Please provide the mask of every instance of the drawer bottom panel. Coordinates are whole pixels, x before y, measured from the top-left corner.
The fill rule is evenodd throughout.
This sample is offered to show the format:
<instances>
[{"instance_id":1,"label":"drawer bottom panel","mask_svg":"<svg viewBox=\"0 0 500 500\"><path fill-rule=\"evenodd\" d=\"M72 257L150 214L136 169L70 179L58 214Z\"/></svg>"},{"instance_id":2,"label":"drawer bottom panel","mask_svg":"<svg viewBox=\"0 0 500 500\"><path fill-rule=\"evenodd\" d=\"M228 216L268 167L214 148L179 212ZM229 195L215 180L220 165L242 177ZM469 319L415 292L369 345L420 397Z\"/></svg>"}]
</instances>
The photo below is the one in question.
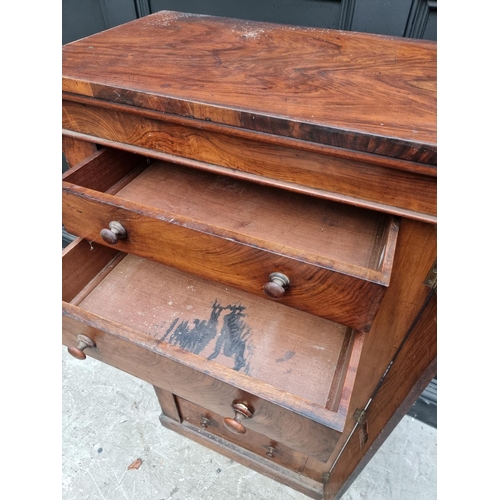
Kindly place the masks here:
<instances>
[{"instance_id":1,"label":"drawer bottom panel","mask_svg":"<svg viewBox=\"0 0 500 500\"><path fill-rule=\"evenodd\" d=\"M253 416L245 421L245 428L259 435L259 447L251 450L261 458L269 446L277 450L273 455L294 470L301 470L306 455L326 464L343 430L347 409L365 334L282 305L277 304L207 281L132 255L126 255L106 247L80 240L73 243L63 253L63 341L80 360L90 356L116 367L212 412L221 432L226 432L222 419L234 417L234 405L245 404ZM230 436L232 441L245 448L247 441L234 441L239 436ZM200 423L205 416L197 409L196 422ZM283 446L300 454L285 453ZM239 331L239 337L230 336ZM222 339L227 343L218 346Z\"/></svg>"}]
</instances>

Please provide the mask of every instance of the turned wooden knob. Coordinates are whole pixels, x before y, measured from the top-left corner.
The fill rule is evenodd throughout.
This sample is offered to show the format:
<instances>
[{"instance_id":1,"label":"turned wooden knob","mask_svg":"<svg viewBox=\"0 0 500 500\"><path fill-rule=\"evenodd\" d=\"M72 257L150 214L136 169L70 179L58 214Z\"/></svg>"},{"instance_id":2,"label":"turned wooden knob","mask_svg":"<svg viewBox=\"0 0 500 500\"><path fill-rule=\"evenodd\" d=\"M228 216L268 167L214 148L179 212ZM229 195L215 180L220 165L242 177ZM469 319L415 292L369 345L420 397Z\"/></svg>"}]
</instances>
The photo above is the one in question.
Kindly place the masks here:
<instances>
[{"instance_id":1,"label":"turned wooden knob","mask_svg":"<svg viewBox=\"0 0 500 500\"><path fill-rule=\"evenodd\" d=\"M86 355L83 351L87 348L92 348L96 346L93 340L83 335L77 335L78 347L72 346L68 347L68 352L74 357L80 360L86 360Z\"/></svg>"},{"instance_id":2,"label":"turned wooden knob","mask_svg":"<svg viewBox=\"0 0 500 500\"><path fill-rule=\"evenodd\" d=\"M287 288L290 286L290 282L289 278L285 274L274 272L269 275L269 281L265 284L264 289L266 295L273 299L278 299L283 297Z\"/></svg>"},{"instance_id":3,"label":"turned wooden knob","mask_svg":"<svg viewBox=\"0 0 500 500\"><path fill-rule=\"evenodd\" d=\"M246 429L241 422L245 418L253 418L253 413L251 412L246 404L234 402L232 406L235 411L235 415L234 419L228 417L224 419L224 424L228 430L234 433L239 434L246 434Z\"/></svg>"},{"instance_id":4,"label":"turned wooden knob","mask_svg":"<svg viewBox=\"0 0 500 500\"><path fill-rule=\"evenodd\" d=\"M105 228L101 230L100 235L105 242L112 245L116 244L118 241L118 239L123 239L127 237L127 232L121 223L112 220L109 224L109 229Z\"/></svg>"}]
</instances>

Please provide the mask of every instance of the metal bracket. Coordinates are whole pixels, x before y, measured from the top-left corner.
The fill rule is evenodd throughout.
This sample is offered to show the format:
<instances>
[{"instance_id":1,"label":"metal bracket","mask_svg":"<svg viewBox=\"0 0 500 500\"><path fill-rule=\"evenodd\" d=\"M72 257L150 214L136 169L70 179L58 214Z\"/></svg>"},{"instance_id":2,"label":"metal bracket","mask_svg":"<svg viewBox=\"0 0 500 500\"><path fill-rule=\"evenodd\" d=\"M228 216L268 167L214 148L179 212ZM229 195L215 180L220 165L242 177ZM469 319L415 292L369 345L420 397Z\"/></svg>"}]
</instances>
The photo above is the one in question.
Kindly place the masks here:
<instances>
[{"instance_id":1,"label":"metal bracket","mask_svg":"<svg viewBox=\"0 0 500 500\"><path fill-rule=\"evenodd\" d=\"M437 260L435 260L424 281L423 284L434 289L437 287Z\"/></svg>"},{"instance_id":2,"label":"metal bracket","mask_svg":"<svg viewBox=\"0 0 500 500\"><path fill-rule=\"evenodd\" d=\"M353 417L357 422L357 423L361 425L365 423L366 417L366 411L364 410L356 409L353 415Z\"/></svg>"}]
</instances>

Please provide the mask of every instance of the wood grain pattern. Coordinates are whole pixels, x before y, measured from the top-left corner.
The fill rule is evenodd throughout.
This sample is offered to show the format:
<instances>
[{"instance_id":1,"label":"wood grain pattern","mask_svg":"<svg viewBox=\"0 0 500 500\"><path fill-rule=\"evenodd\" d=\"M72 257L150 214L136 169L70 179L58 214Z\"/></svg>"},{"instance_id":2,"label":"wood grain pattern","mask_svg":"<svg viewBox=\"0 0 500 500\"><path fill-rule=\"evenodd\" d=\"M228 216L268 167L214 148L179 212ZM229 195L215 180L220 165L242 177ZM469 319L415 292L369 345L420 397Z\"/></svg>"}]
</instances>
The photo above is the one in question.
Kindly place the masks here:
<instances>
[{"instance_id":1,"label":"wood grain pattern","mask_svg":"<svg viewBox=\"0 0 500 500\"><path fill-rule=\"evenodd\" d=\"M390 266L383 275L381 268L382 254L386 249L389 234L385 234L386 228L390 227L391 218L382 214L267 187L206 172L201 172L164 162L154 162L151 166L121 189L115 196L145 205L152 206L181 218L188 218L206 228L245 243L260 247L270 246L274 251L293 257L299 257L329 267L335 267L336 262L369 269L380 273L379 281L388 283L390 275Z\"/></svg>"},{"instance_id":2,"label":"wood grain pattern","mask_svg":"<svg viewBox=\"0 0 500 500\"><path fill-rule=\"evenodd\" d=\"M184 425L188 424L199 429L203 433L212 434L231 442L256 454L271 462L288 468L293 471L300 472L304 465L308 455L290 449L280 443L265 436L249 430L243 435L238 435L228 431L224 425L223 417L181 398L177 398L177 402L182 419ZM200 425L203 418L208 418L210 422L207 425L207 429L203 430ZM273 448L273 458L265 457L271 445Z\"/></svg>"},{"instance_id":3,"label":"wood grain pattern","mask_svg":"<svg viewBox=\"0 0 500 500\"><path fill-rule=\"evenodd\" d=\"M405 337L430 292L422 283L436 256L436 43L398 38L251 22L171 12L159 13L63 46L63 147L73 168L64 176L64 217L74 233L89 239L75 241L63 255L63 343L75 346L77 334L85 334L98 344L85 353L155 385L162 408L162 424L315 498L339 498L381 442L435 370L435 303L431 303L409 337ZM353 259L339 258L333 268L326 262L332 251L329 241L300 223L291 237L297 244L273 240L260 219L289 226L298 216L288 204L283 219L264 200L269 187L322 199L402 217L397 244L395 226L379 224L375 235L352 225L360 240L341 238L342 250ZM147 180L149 161L145 157L171 162L194 177L202 172L223 176L224 187L237 187L242 180L256 183L250 197L239 206L254 210L255 234L237 225L252 223L250 213L238 220L238 204L232 196L198 198L189 179L178 189L197 201L182 208L195 212L171 214L168 197L180 206L183 197L157 182L156 174ZM207 412L217 421L232 414L232 401L247 400L256 416L244 424L259 437L248 446L227 437L219 425L216 433L200 432L195 419ZM354 424L353 410L366 406L391 360L395 362L368 409L369 427L361 450L357 436L347 441ZM289 275L293 283L282 304L263 298L262 288L272 270ZM113 219L124 222L130 237L112 249L96 243L99 231ZM269 439L291 451L279 464L262 458L259 449ZM189 294L201 301L212 290L243 302L213 301L207 305L185 300ZM201 340L215 323L222 342L211 336L203 346ZM300 245L301 233L317 244L314 251ZM120 149L121 153L95 152L95 144ZM184 270L206 278L177 279ZM370 333L353 332L322 317L350 326ZM176 398L186 407L181 425ZM170 306L176 318L159 320ZM335 467L322 493L323 475ZM249 338L258 340L249 357ZM247 304L259 311L257 324ZM168 270L153 259L178 268ZM146 259L116 251L134 252Z\"/></svg>"},{"instance_id":4,"label":"wood grain pattern","mask_svg":"<svg viewBox=\"0 0 500 500\"><path fill-rule=\"evenodd\" d=\"M297 147L307 143L280 144L264 141L262 136L247 138L233 134L230 129L223 132L201 129L195 124L186 125L165 121L165 115L150 117L120 110L106 109L100 101L98 106L64 100L63 105L63 125L66 135L72 131L97 142L111 141L107 144L134 149L143 154L157 153L170 155L167 159L194 167L207 169L226 168L225 174L232 176L250 173L275 182L286 183L279 186L291 188L302 186L323 191L327 195L341 197L340 201L386 211L398 210L409 216L436 219L436 176L411 170L390 168L380 164L380 157L371 156L369 160L361 161L342 158L319 152L303 150Z\"/></svg>"},{"instance_id":5,"label":"wood grain pattern","mask_svg":"<svg viewBox=\"0 0 500 500\"><path fill-rule=\"evenodd\" d=\"M221 415L232 416L231 402L242 397L253 406L255 415L248 427L296 450L326 461L343 427L348 400L341 399L336 408L325 408L332 381L335 377L335 354L340 355L346 328L274 303L274 308L250 295L238 294L219 286L216 294L222 303L233 300L249 307L244 318L251 331L254 344L250 359L251 370L246 374L234 370L234 361L226 351L211 361L210 348L196 354L174 342L164 342L165 332L175 334L164 311L169 310L178 318L191 318L191 310L196 317L202 301L199 296L208 293L213 299L215 286L190 278L177 284L174 278L179 272L140 258L128 255L109 273L78 306L63 302L63 344L74 345L78 334L85 334L98 345L86 353ZM347 373L355 373L364 334L357 334L350 355L341 361L348 366ZM129 269L126 265L127 261L143 261L151 270L142 281L137 266ZM122 280L131 275L138 279L128 285L115 281L120 275ZM78 261L88 242L81 241L75 255ZM181 294L189 296L187 300L175 299ZM351 391L343 384L343 396ZM303 330L310 332L306 339L302 334ZM352 380L346 375L345 381L352 385ZM161 290L165 283L170 284L166 290ZM68 252L69 259L74 252Z\"/></svg>"},{"instance_id":6,"label":"wood grain pattern","mask_svg":"<svg viewBox=\"0 0 500 500\"><path fill-rule=\"evenodd\" d=\"M365 338L351 398L344 432L336 446L328 463L330 468L337 458L355 424L355 420L351 418L357 408L364 408L366 405L428 295L430 289L422 283L436 258L437 246L437 232L435 226L411 220L403 219L400 228L391 284L379 310L370 332ZM309 458L303 473L310 476L325 469L325 464ZM412 366L413 360L407 359L408 366Z\"/></svg>"},{"instance_id":7,"label":"wood grain pattern","mask_svg":"<svg viewBox=\"0 0 500 500\"><path fill-rule=\"evenodd\" d=\"M92 246L81 238L77 238L72 242L63 250L62 259L62 300L68 302L72 301L111 261L119 253L118 250L99 245Z\"/></svg>"},{"instance_id":8,"label":"wood grain pattern","mask_svg":"<svg viewBox=\"0 0 500 500\"><path fill-rule=\"evenodd\" d=\"M76 138L63 135L62 140L62 150L68 165L71 168L75 166L88 157L95 153L97 150L96 144L89 142L76 139Z\"/></svg>"},{"instance_id":9,"label":"wood grain pattern","mask_svg":"<svg viewBox=\"0 0 500 500\"><path fill-rule=\"evenodd\" d=\"M348 443L324 488L324 500L340 499L343 494L403 417L409 410L421 393L437 373L437 295L434 293L424 311L402 347L381 386L372 401L366 412L366 420L368 424L368 433L364 438L365 444L361 447L356 435Z\"/></svg>"},{"instance_id":10,"label":"wood grain pattern","mask_svg":"<svg viewBox=\"0 0 500 500\"><path fill-rule=\"evenodd\" d=\"M88 96L62 92L63 103L71 102L81 104L91 108L96 106L109 111L114 111L128 116L132 119L139 116L155 121L165 122L190 128L237 137L242 139L276 145L280 145L303 151L320 153L329 156L379 166L437 177L437 171L435 166L407 160L347 149L336 146L327 145L289 137L280 136L250 129L241 128L230 125L217 123L207 120L203 120L135 107L131 105L96 99ZM79 138L68 131L70 137Z\"/></svg>"},{"instance_id":11,"label":"wood grain pattern","mask_svg":"<svg viewBox=\"0 0 500 500\"><path fill-rule=\"evenodd\" d=\"M275 304L270 305L261 299L218 286L204 280L195 279L177 271L134 256L126 256L80 305L83 309L146 334L156 341L169 343L262 381L269 383L279 389L325 406L333 377L344 368L339 361L348 366L357 366L339 356L345 337L350 345L351 333L343 326ZM306 340L303 336L304 331L311 332Z\"/></svg>"},{"instance_id":12,"label":"wood grain pattern","mask_svg":"<svg viewBox=\"0 0 500 500\"><path fill-rule=\"evenodd\" d=\"M114 194L119 199L123 199L161 210L186 227L200 229L258 247L268 247L278 253L296 257L350 274L388 284L390 276L394 250L387 247L396 243L391 230L392 218L379 213L318 199L206 172L186 168L171 163L154 161L122 151L104 148L95 157L63 175L63 182L89 189L102 193ZM369 273L368 269L378 273Z\"/></svg>"},{"instance_id":13,"label":"wood grain pattern","mask_svg":"<svg viewBox=\"0 0 500 500\"><path fill-rule=\"evenodd\" d=\"M216 413L232 416L231 404L234 400L241 399L250 400L255 412L254 417L247 427L278 441L295 450L306 453L321 461L327 460L341 432L328 427L313 420L313 405L306 404L299 414L283 407L283 392L275 390L253 379L251 384L243 380L234 371L221 366L216 369L211 361L202 362L203 358L177 348L170 348L146 342L144 336L139 336L132 331L106 321L94 315L89 314L67 303L63 308L63 345L76 345L77 334L83 334L95 341L97 348L86 350L86 355L115 367L154 385L192 401ZM329 425L338 425L334 416L330 420ZM184 365L189 361L198 366L194 368ZM239 385L248 387L248 391L238 388ZM287 398L288 407L294 398ZM222 382L219 378L226 378L227 382Z\"/></svg>"},{"instance_id":14,"label":"wood grain pattern","mask_svg":"<svg viewBox=\"0 0 500 500\"><path fill-rule=\"evenodd\" d=\"M67 45L63 48L63 91L175 114L291 137L430 164L436 161L436 43L311 28L288 26L170 12L161 12Z\"/></svg>"},{"instance_id":15,"label":"wood grain pattern","mask_svg":"<svg viewBox=\"0 0 500 500\"><path fill-rule=\"evenodd\" d=\"M65 175L63 195L63 222L68 230L92 241L101 241L100 232L112 220L120 221L127 228L128 238L117 243L116 247L265 297L263 289L271 272L279 271L291 278L291 286L280 302L362 330L368 330L389 281L397 234L397 224L385 215L240 182L201 172L185 170L174 165L155 163L126 185L121 186L116 198L68 183L72 181L98 189L101 178L103 190L116 182L121 168L125 174L141 160L120 151L119 158L126 157L128 167L115 168L118 162L109 160L110 154L104 152L88 163L89 173L81 165L76 172Z\"/></svg>"},{"instance_id":16,"label":"wood grain pattern","mask_svg":"<svg viewBox=\"0 0 500 500\"><path fill-rule=\"evenodd\" d=\"M125 200L118 200L103 194L97 199L89 193L77 193L73 187L63 190L63 221L67 230L91 241L101 241L99 234L113 220L122 222L129 236L115 245L118 249L155 260L164 264L250 292L264 298L263 286L268 282L269 273L277 271L287 275L293 284L279 302L364 331L369 329L387 287L381 284L320 267L298 258L293 258L225 238L216 238L212 234L173 223L171 218L161 211Z\"/></svg>"},{"instance_id":17,"label":"wood grain pattern","mask_svg":"<svg viewBox=\"0 0 500 500\"><path fill-rule=\"evenodd\" d=\"M118 150L103 148L84 160L76 167L69 170L63 174L62 178L63 182L67 182L87 187L87 188L110 193L115 193L119 191L124 180L127 184L133 177L134 170L138 170L135 175L139 174L141 170L147 166L148 161L145 157Z\"/></svg>"},{"instance_id":18,"label":"wood grain pattern","mask_svg":"<svg viewBox=\"0 0 500 500\"><path fill-rule=\"evenodd\" d=\"M171 392L167 391L156 386L153 386L160 405L162 413L165 416L180 423L181 419L175 397Z\"/></svg>"}]
</instances>

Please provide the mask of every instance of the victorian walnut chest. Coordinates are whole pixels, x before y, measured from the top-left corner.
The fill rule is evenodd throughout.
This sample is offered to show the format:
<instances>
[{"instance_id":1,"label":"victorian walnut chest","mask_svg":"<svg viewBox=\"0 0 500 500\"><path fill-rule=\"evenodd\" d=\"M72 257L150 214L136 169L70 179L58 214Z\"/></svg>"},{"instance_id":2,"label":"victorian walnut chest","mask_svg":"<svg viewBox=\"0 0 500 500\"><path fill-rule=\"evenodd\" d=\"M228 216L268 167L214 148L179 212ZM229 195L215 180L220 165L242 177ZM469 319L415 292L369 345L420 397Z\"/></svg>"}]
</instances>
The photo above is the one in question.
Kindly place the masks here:
<instances>
[{"instance_id":1,"label":"victorian walnut chest","mask_svg":"<svg viewBox=\"0 0 500 500\"><path fill-rule=\"evenodd\" d=\"M63 151L70 167L63 177L63 225L78 238L63 251L63 343L72 355L82 360L88 355L153 384L158 397L161 424L315 498L339 498L436 372L436 44L431 42L162 11L63 46Z\"/></svg>"}]
</instances>

